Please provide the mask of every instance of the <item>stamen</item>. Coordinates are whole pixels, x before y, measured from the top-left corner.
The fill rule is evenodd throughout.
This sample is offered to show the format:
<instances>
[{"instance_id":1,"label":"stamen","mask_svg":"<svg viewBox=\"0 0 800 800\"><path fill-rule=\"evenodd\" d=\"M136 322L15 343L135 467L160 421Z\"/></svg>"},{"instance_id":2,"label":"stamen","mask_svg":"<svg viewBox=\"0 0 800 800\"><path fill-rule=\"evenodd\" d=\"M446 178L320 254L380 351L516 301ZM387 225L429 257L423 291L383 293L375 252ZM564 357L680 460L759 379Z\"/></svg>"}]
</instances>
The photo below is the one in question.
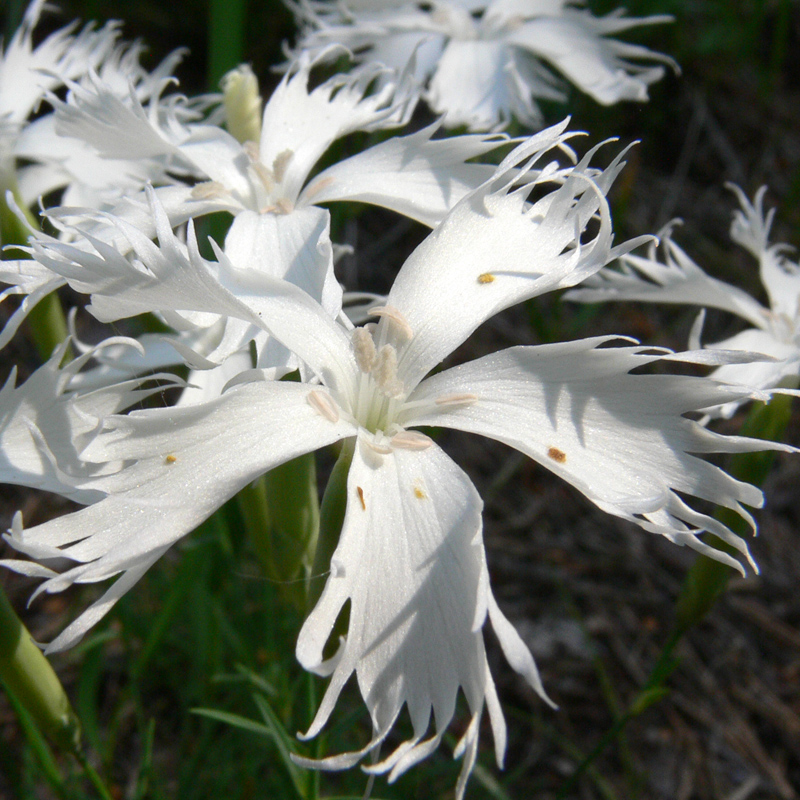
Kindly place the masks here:
<instances>
[{"instance_id":1,"label":"stamen","mask_svg":"<svg viewBox=\"0 0 800 800\"><path fill-rule=\"evenodd\" d=\"M374 368L374 378L378 388L386 397L395 398L403 394L404 389L403 385L397 378L397 353L395 349L392 345L387 344L382 347L378 353Z\"/></svg>"},{"instance_id":2,"label":"stamen","mask_svg":"<svg viewBox=\"0 0 800 800\"><path fill-rule=\"evenodd\" d=\"M391 306L377 306L368 310L368 315L382 317L386 317L396 324L398 331L402 334L405 341L408 341L413 338L413 330L399 310Z\"/></svg>"},{"instance_id":3,"label":"stamen","mask_svg":"<svg viewBox=\"0 0 800 800\"><path fill-rule=\"evenodd\" d=\"M374 436L372 437L365 437L363 440L370 449L379 454L384 455L392 453L392 448L388 442L386 442L385 437L381 436L380 440Z\"/></svg>"},{"instance_id":4,"label":"stamen","mask_svg":"<svg viewBox=\"0 0 800 800\"><path fill-rule=\"evenodd\" d=\"M470 393L455 393L442 395L434 399L435 404L439 406L462 405L472 404L478 400L478 396Z\"/></svg>"},{"instance_id":5,"label":"stamen","mask_svg":"<svg viewBox=\"0 0 800 800\"><path fill-rule=\"evenodd\" d=\"M416 431L406 431L405 430L396 434L391 438L390 442L393 447L414 451L418 451L425 450L433 444L432 439L426 435Z\"/></svg>"},{"instance_id":6,"label":"stamen","mask_svg":"<svg viewBox=\"0 0 800 800\"><path fill-rule=\"evenodd\" d=\"M305 190L305 194L304 195L307 200L313 197L323 189L332 184L335 180L333 176L328 176L317 181Z\"/></svg>"},{"instance_id":7,"label":"stamen","mask_svg":"<svg viewBox=\"0 0 800 800\"><path fill-rule=\"evenodd\" d=\"M259 161L253 161L251 165L253 169L267 192L272 192L275 187L275 180L272 171Z\"/></svg>"},{"instance_id":8,"label":"stamen","mask_svg":"<svg viewBox=\"0 0 800 800\"><path fill-rule=\"evenodd\" d=\"M285 176L286 170L294 155L294 152L290 149L286 149L276 156L273 162L272 171L275 181L281 183Z\"/></svg>"},{"instance_id":9,"label":"stamen","mask_svg":"<svg viewBox=\"0 0 800 800\"><path fill-rule=\"evenodd\" d=\"M360 370L364 373L369 373L373 368L377 359L377 352L370 332L365 327L358 327L353 330L351 338L357 363Z\"/></svg>"},{"instance_id":10,"label":"stamen","mask_svg":"<svg viewBox=\"0 0 800 800\"><path fill-rule=\"evenodd\" d=\"M260 148L259 143L253 140L243 142L242 147L245 153L252 163L260 163Z\"/></svg>"},{"instance_id":11,"label":"stamen","mask_svg":"<svg viewBox=\"0 0 800 800\"><path fill-rule=\"evenodd\" d=\"M281 214L289 214L293 212L294 206L292 202L285 198L281 198L276 202L275 207L275 212Z\"/></svg>"},{"instance_id":12,"label":"stamen","mask_svg":"<svg viewBox=\"0 0 800 800\"><path fill-rule=\"evenodd\" d=\"M226 194L226 189L222 184L216 181L210 181L197 184L192 189L190 194L193 199L199 200L216 198Z\"/></svg>"},{"instance_id":13,"label":"stamen","mask_svg":"<svg viewBox=\"0 0 800 800\"><path fill-rule=\"evenodd\" d=\"M333 423L339 422L339 410L332 398L326 393L315 390L311 390L307 396L307 401L319 414Z\"/></svg>"}]
</instances>

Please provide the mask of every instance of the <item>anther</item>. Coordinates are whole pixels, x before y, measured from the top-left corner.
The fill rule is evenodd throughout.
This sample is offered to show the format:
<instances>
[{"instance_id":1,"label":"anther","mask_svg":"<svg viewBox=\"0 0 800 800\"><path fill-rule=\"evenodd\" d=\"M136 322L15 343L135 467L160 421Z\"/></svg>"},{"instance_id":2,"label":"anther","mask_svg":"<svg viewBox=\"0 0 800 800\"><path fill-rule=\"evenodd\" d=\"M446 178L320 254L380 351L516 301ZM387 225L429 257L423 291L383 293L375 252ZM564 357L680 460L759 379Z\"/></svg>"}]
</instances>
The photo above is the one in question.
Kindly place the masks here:
<instances>
[{"instance_id":1,"label":"anther","mask_svg":"<svg viewBox=\"0 0 800 800\"><path fill-rule=\"evenodd\" d=\"M226 193L225 187L221 183L214 181L210 181L197 184L192 189L190 194L193 199L200 200L216 198Z\"/></svg>"},{"instance_id":2,"label":"anther","mask_svg":"<svg viewBox=\"0 0 800 800\"><path fill-rule=\"evenodd\" d=\"M293 151L290 149L286 149L276 156L273 162L272 171L276 182L281 183L285 176L286 170L294 155Z\"/></svg>"},{"instance_id":3,"label":"anther","mask_svg":"<svg viewBox=\"0 0 800 800\"><path fill-rule=\"evenodd\" d=\"M392 448L389 444L382 435L380 439L373 437L365 437L364 441L369 448L376 453L383 455L386 455L392 453Z\"/></svg>"},{"instance_id":4,"label":"anther","mask_svg":"<svg viewBox=\"0 0 800 800\"><path fill-rule=\"evenodd\" d=\"M406 431L404 430L394 435L390 440L391 445L396 448L417 451L424 450L430 447L433 443L432 439L426 435L416 431Z\"/></svg>"},{"instance_id":5,"label":"anther","mask_svg":"<svg viewBox=\"0 0 800 800\"><path fill-rule=\"evenodd\" d=\"M308 200L316 195L325 188L331 185L335 180L333 176L328 176L317 181L304 191L304 196L306 200Z\"/></svg>"},{"instance_id":6,"label":"anther","mask_svg":"<svg viewBox=\"0 0 800 800\"><path fill-rule=\"evenodd\" d=\"M413 330L399 310L391 306L377 306L368 310L369 316L387 317L397 326L398 332L402 334L404 340L409 341L413 336Z\"/></svg>"},{"instance_id":7,"label":"anther","mask_svg":"<svg viewBox=\"0 0 800 800\"><path fill-rule=\"evenodd\" d=\"M468 405L478 401L478 396L470 393L454 393L437 396L434 401L436 405L440 406L461 405Z\"/></svg>"},{"instance_id":8,"label":"anther","mask_svg":"<svg viewBox=\"0 0 800 800\"><path fill-rule=\"evenodd\" d=\"M377 354L373 339L368 330L363 327L358 327L353 330L351 339L357 363L360 370L364 373L369 373L373 368L377 359Z\"/></svg>"},{"instance_id":9,"label":"anther","mask_svg":"<svg viewBox=\"0 0 800 800\"><path fill-rule=\"evenodd\" d=\"M253 140L249 140L242 143L242 148L250 161L254 163L260 163L260 150L259 143Z\"/></svg>"},{"instance_id":10,"label":"anther","mask_svg":"<svg viewBox=\"0 0 800 800\"><path fill-rule=\"evenodd\" d=\"M259 161L255 160L250 164L267 192L272 192L275 186L275 180L272 171Z\"/></svg>"},{"instance_id":11,"label":"anther","mask_svg":"<svg viewBox=\"0 0 800 800\"><path fill-rule=\"evenodd\" d=\"M333 423L339 422L339 411L333 399L327 393L311 390L307 396L307 401L319 414Z\"/></svg>"},{"instance_id":12,"label":"anther","mask_svg":"<svg viewBox=\"0 0 800 800\"><path fill-rule=\"evenodd\" d=\"M403 394L404 389L403 385L397 378L397 354L395 349L392 345L386 344L378 352L376 361L373 369L375 382L381 393L390 398L396 398Z\"/></svg>"},{"instance_id":13,"label":"anther","mask_svg":"<svg viewBox=\"0 0 800 800\"><path fill-rule=\"evenodd\" d=\"M483 273L479 275L477 279L479 284L489 284L495 282L495 277L492 273Z\"/></svg>"}]
</instances>

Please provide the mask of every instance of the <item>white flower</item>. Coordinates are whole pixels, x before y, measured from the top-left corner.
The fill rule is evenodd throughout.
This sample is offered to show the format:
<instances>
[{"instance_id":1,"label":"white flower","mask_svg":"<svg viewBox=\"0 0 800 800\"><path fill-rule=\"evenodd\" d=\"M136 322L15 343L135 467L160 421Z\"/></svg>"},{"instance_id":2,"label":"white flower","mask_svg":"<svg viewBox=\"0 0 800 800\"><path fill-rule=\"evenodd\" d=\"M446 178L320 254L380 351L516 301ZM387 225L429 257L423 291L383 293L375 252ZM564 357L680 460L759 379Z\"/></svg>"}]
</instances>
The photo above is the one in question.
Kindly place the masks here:
<instances>
[{"instance_id":1,"label":"white flower","mask_svg":"<svg viewBox=\"0 0 800 800\"><path fill-rule=\"evenodd\" d=\"M489 130L504 126L514 117L527 126L541 127L542 117L534 98L564 100L556 72L606 106L622 100L646 101L648 86L663 76L664 67L643 66L636 61L662 62L676 67L669 57L607 37L635 26L672 21L668 16L626 18L617 12L598 18L586 10L575 8L576 0L435 0L427 6L407 2L299 3L295 11L309 26L297 49L315 50L333 42L344 44L363 58L401 70L415 54L417 78L428 86L425 98L435 113L442 114L447 127L465 126L474 131Z\"/></svg>"},{"instance_id":2,"label":"white flower","mask_svg":"<svg viewBox=\"0 0 800 800\"><path fill-rule=\"evenodd\" d=\"M435 125L409 136L391 138L313 175L317 163L336 140L357 131L375 131L404 125L413 109L417 94L407 77L385 82L379 90L370 93L370 87L387 72L377 65L362 66L348 75L337 75L310 91L307 84L316 61L304 53L295 61L264 107L263 118L243 130L260 133L258 139L242 142L217 125L198 126L181 143L160 142L161 149L183 164L188 172L205 178L200 184L176 185L157 190L173 226L208 213L226 211L235 217L229 236L239 237L238 227L252 225L251 217L270 215L293 235L302 225L301 211L308 218L325 213L317 204L351 199L383 206L432 226L462 197L492 175L493 165L465 163L505 143L503 137L467 136L432 141ZM93 143L101 156L114 157L124 151L134 133L121 111L115 121L113 99L102 91L96 97L76 96L71 119L71 133ZM120 205L115 211L144 229L148 212L141 196ZM146 115L140 111L135 136L158 150L157 135L147 129ZM238 86L247 68L242 68L225 85ZM232 122L238 132L241 123L236 113ZM341 48L328 49L341 54Z\"/></svg>"},{"instance_id":3,"label":"white flower","mask_svg":"<svg viewBox=\"0 0 800 800\"><path fill-rule=\"evenodd\" d=\"M766 187L759 189L752 204L738 187L732 186L742 209L734 211L730 237L758 260L761 281L767 292L770 307L766 307L741 289L708 275L672 239L672 225L664 231L660 249L652 244L646 256L628 254L620 259L619 269L608 268L594 276L579 289L570 292L567 298L587 302L614 300L633 300L694 305L723 310L740 317L754 326L722 341L704 346L711 350L742 351L744 363L730 363L720 366L712 375L720 381L741 384L763 389L797 386L800 373L800 265L786 258L787 244L769 244L769 233L775 209L765 214L763 204ZM731 417L739 403L730 403L707 410L711 416ZM692 331L690 347L698 347L704 316L702 312ZM758 354L766 355L766 359L758 359Z\"/></svg>"},{"instance_id":4,"label":"white flower","mask_svg":"<svg viewBox=\"0 0 800 800\"><path fill-rule=\"evenodd\" d=\"M46 580L39 591L59 591L76 582L95 582L123 573L102 598L49 645L52 651L73 645L158 556L255 477L289 459L343 439L350 450L346 516L323 594L301 630L296 653L303 667L332 678L305 739L321 732L344 685L354 672L373 724L373 737L361 750L301 764L328 769L347 768L380 746L406 704L414 735L366 771L397 776L436 749L454 714L459 688L464 692L472 718L455 751L464 758L456 794L460 799L476 756L480 718L487 704L499 763L505 750L505 724L487 664L482 629L488 617L511 666L544 697L534 659L492 596L481 535L481 499L468 477L418 426L448 426L504 441L556 472L604 510L738 567L736 560L703 544L697 535L710 529L748 557L746 544L719 522L691 507L691 497L722 505L750 518L741 505L759 506L762 493L703 460L699 454L782 447L708 432L684 415L696 409L739 398L745 393L699 377L631 374L650 363L693 359L628 344L609 348L610 338L507 350L425 377L493 314L526 299L579 282L639 242L614 247L606 192L622 165L619 157L603 172L588 167L591 154L570 170L545 169L520 188L518 168L531 169L567 138L560 130L548 130L518 148L499 167L495 178L462 200L404 264L384 306L371 310L378 323L356 328L340 323L297 286L263 275L241 310L223 291L224 312L255 320L301 359L312 378L302 382L258 381L250 375L209 403L113 415L80 455L91 464L127 462L124 468L88 484L108 496L85 509L26 530L18 523L8 541L22 553L57 552L78 565ZM164 298L180 291L199 308L212 300L208 285L189 275L183 284L164 287ZM346 601L352 604L347 635L333 660L321 656ZM154 297L158 287L147 285L138 295ZM557 187L545 195L549 175Z\"/></svg>"},{"instance_id":5,"label":"white flower","mask_svg":"<svg viewBox=\"0 0 800 800\"><path fill-rule=\"evenodd\" d=\"M79 291L94 293L94 280L105 281L124 268L121 258L148 260L148 236L170 237L169 228L220 210L235 215L224 245L225 256L236 266L248 265L298 284L335 314L341 309L342 291L334 277L328 211L315 204L338 200L356 200L386 206L432 226L461 198L492 175L495 166L466 162L508 142L503 136L465 136L433 141L434 126L406 137L392 137L311 177L316 164L335 140L355 131L373 131L402 124L414 106L415 95L408 85L391 83L370 94L369 87L385 70L371 65L346 76L338 75L310 91L307 85L315 62L306 56L294 64L257 118L259 141L238 142L230 133L212 124L186 124L187 113L166 116L167 125L155 107L145 111L136 96L120 97L116 83L94 80L72 88L67 103L55 102L58 130L93 147L96 159L140 158L145 174L153 164L170 171L172 185L125 195L109 215L64 207L46 212L60 232L58 237L76 244L59 250L51 236L34 235L31 253ZM212 321L206 315L171 320L179 332L196 325L190 336L205 342L191 366L209 371L190 382L205 385L212 394L239 370L254 331L250 323ZM99 303L115 308L108 320L159 309L125 305L127 296L119 292ZM29 286L41 294L54 287L27 280L30 267L18 266L21 278L1 273L14 287L10 292L22 295ZM104 242L116 266L96 268L97 252ZM151 339L143 367L164 367L163 351L151 353ZM226 84L252 83L244 67L230 76ZM280 361L263 359L260 340L258 367L282 366ZM15 330L32 304L28 301L13 319ZM179 176L208 178L200 183L178 181ZM135 267L127 273L135 282L142 277ZM235 357L237 365L222 366L227 357ZM155 202L164 213L151 213ZM0 345L11 336L11 330L0 338ZM170 266L176 271L184 256ZM258 103L249 107L251 114L258 111ZM161 85L165 79L151 82L153 88Z\"/></svg>"},{"instance_id":6,"label":"white flower","mask_svg":"<svg viewBox=\"0 0 800 800\"><path fill-rule=\"evenodd\" d=\"M256 367L275 378L298 366L296 358L265 331L257 314L260 308L257 297L263 277L280 278L294 283L319 302L332 318L340 314L343 293L333 274L333 259L326 214L313 217L318 225L305 224L306 232L289 236L286 228L277 228L273 215L247 218L247 236L228 238L224 249L216 248L218 263L202 259L191 223L184 243L173 232L165 212L152 189L148 191L151 219L146 226L155 230L158 246L136 227L105 212L85 213L82 219L114 233L119 249L77 228L67 229L69 242L40 233L31 237L25 249L33 259L3 262L0 279L17 284L9 293L31 291L31 298L66 283L78 292L90 295L89 311L102 322L111 322L145 313L155 313L176 332L141 336L139 349L108 347L93 353L100 366L74 378L84 388L106 384L110 381L184 363L193 369L183 403L218 395L225 384L241 372ZM24 301L16 316L23 317L30 304ZM0 345L8 340L5 330L0 337ZM255 360L251 360L251 344L255 349ZM22 320L14 318L14 328Z\"/></svg>"},{"instance_id":7,"label":"white flower","mask_svg":"<svg viewBox=\"0 0 800 800\"><path fill-rule=\"evenodd\" d=\"M62 189L61 205L91 208L106 208L118 199L142 191L146 185L167 185L173 183L176 175L194 177L173 147L187 138L195 125L204 118L210 105L220 98L205 95L191 100L179 94L163 95L168 86L177 82L172 74L183 56L183 50L168 55L150 74L138 63L144 48L141 42L124 42L117 45L96 68L74 81L65 80L68 91L64 101L49 92L46 98L55 111L43 115L22 129L16 145L16 156L32 163L19 169L20 193L25 205L33 205L39 197ZM105 147L102 156L97 151L107 142L109 126L113 128L118 139L114 148ZM86 107L93 107L94 116L90 130L85 125Z\"/></svg>"},{"instance_id":8,"label":"white flower","mask_svg":"<svg viewBox=\"0 0 800 800\"><path fill-rule=\"evenodd\" d=\"M81 503L95 502L104 496L98 490L81 488L86 481L97 476L98 468L81 460L79 454L99 430L105 417L122 411L152 394L163 390L165 380L171 385L178 385L172 375L154 374L144 379L122 382L93 391L76 391L76 376L102 349L135 350L140 346L133 340L119 337L108 340L61 367L69 343L62 344L45 364L38 369L20 386L16 387L16 367L12 371L0 391L0 483L17 484L56 493ZM121 465L104 465L103 470L116 471Z\"/></svg>"},{"instance_id":9,"label":"white flower","mask_svg":"<svg viewBox=\"0 0 800 800\"><path fill-rule=\"evenodd\" d=\"M85 75L99 64L113 49L117 35L118 23L109 23L99 30L94 30L90 24L76 36L72 34L75 23L55 32L34 48L33 43L33 31L45 6L43 0L34 0L27 9L22 22L4 50L0 50L0 184L3 188L15 185L10 176L14 169L19 135L29 117L47 93L63 86L65 82Z\"/></svg>"}]
</instances>

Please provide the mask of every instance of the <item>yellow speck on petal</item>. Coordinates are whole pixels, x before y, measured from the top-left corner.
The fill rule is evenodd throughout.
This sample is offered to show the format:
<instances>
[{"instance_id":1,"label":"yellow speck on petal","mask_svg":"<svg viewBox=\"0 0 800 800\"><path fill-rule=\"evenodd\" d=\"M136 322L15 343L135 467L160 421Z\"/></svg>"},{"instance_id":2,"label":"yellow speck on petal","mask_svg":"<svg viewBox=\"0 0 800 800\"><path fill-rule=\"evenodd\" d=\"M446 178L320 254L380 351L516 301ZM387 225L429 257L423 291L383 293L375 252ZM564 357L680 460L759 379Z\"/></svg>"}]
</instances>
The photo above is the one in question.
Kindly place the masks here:
<instances>
[{"instance_id":1,"label":"yellow speck on petal","mask_svg":"<svg viewBox=\"0 0 800 800\"><path fill-rule=\"evenodd\" d=\"M495 277L492 273L483 273L479 275L477 279L479 284L489 284L495 282Z\"/></svg>"},{"instance_id":2,"label":"yellow speck on petal","mask_svg":"<svg viewBox=\"0 0 800 800\"><path fill-rule=\"evenodd\" d=\"M363 510L366 511L366 506L363 489L358 485L356 488L359 500L361 504Z\"/></svg>"},{"instance_id":3,"label":"yellow speck on petal","mask_svg":"<svg viewBox=\"0 0 800 800\"><path fill-rule=\"evenodd\" d=\"M421 500L427 498L426 494L422 488L418 486L414 486L414 491L413 489L415 497Z\"/></svg>"},{"instance_id":4,"label":"yellow speck on petal","mask_svg":"<svg viewBox=\"0 0 800 800\"><path fill-rule=\"evenodd\" d=\"M177 457L174 455L171 454L166 456L165 460L165 464L167 465L171 465L177 462Z\"/></svg>"},{"instance_id":5,"label":"yellow speck on petal","mask_svg":"<svg viewBox=\"0 0 800 800\"><path fill-rule=\"evenodd\" d=\"M547 452L547 456L558 463L564 463L567 457L565 453L557 448L551 446Z\"/></svg>"}]
</instances>

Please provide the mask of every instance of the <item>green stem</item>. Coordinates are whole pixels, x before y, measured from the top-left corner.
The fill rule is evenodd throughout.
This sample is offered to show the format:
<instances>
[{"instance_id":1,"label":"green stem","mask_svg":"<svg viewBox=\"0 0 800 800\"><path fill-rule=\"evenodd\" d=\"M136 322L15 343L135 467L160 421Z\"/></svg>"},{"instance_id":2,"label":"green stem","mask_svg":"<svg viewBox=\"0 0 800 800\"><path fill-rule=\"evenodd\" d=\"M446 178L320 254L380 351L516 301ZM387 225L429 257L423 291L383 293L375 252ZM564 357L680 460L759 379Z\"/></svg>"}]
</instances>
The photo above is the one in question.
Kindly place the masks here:
<instances>
[{"instance_id":1,"label":"green stem","mask_svg":"<svg viewBox=\"0 0 800 800\"><path fill-rule=\"evenodd\" d=\"M73 753L79 750L81 733L79 720L72 709L64 689L46 657L33 641L30 634L16 615L4 593L0 589L0 680L26 710L35 722L60 748Z\"/></svg>"},{"instance_id":2,"label":"green stem","mask_svg":"<svg viewBox=\"0 0 800 800\"><path fill-rule=\"evenodd\" d=\"M223 75L240 64L243 60L246 4L245 0L210 0L209 13L209 35L208 82L211 89L216 90Z\"/></svg>"},{"instance_id":3,"label":"green stem","mask_svg":"<svg viewBox=\"0 0 800 800\"><path fill-rule=\"evenodd\" d=\"M84 775L89 781L96 791L100 800L114 800L113 796L107 788L98 773L91 765L83 752L79 750L74 753L76 759L79 763L82 769Z\"/></svg>"},{"instance_id":4,"label":"green stem","mask_svg":"<svg viewBox=\"0 0 800 800\"><path fill-rule=\"evenodd\" d=\"M339 457L331 473L323 498L320 510L319 533L313 563L311 577L308 583L307 596L308 607L312 608L320 597L330 566L332 556L338 543L346 511L347 497L347 480L354 451L355 439L344 440Z\"/></svg>"}]
</instances>

